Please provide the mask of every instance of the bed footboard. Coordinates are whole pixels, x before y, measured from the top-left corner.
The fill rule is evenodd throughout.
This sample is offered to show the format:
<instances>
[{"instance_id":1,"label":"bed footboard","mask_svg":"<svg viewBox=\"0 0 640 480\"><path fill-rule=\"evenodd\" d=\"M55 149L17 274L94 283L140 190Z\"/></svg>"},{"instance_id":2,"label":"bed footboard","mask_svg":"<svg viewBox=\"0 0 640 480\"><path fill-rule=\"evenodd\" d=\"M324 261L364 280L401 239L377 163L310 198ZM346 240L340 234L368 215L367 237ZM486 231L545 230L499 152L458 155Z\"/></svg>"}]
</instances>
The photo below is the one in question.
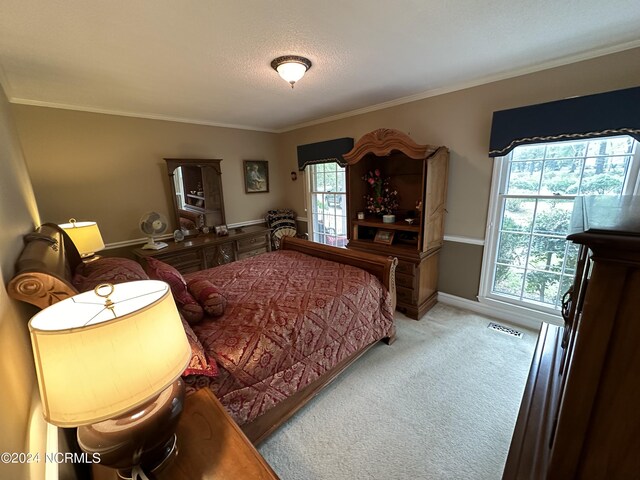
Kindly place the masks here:
<instances>
[{"instance_id":1,"label":"bed footboard","mask_svg":"<svg viewBox=\"0 0 640 480\"><path fill-rule=\"evenodd\" d=\"M358 267L367 271L378 278L391 294L393 311L395 310L396 300L395 275L395 270L398 262L396 257L386 257L365 252L358 251L335 247L293 237L283 237L281 241L281 250L294 250L312 256Z\"/></svg>"}]
</instances>

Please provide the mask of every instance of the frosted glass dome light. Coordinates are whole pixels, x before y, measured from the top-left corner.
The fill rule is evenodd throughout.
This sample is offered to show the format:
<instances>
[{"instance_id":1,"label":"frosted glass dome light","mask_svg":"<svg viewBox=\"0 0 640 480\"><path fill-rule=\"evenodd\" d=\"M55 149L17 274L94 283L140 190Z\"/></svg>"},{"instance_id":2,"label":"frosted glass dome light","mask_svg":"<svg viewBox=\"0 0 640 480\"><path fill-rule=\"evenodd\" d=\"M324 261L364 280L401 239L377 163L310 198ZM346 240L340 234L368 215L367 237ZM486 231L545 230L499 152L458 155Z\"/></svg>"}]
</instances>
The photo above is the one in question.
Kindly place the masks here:
<instances>
[{"instance_id":1,"label":"frosted glass dome light","mask_svg":"<svg viewBox=\"0 0 640 480\"><path fill-rule=\"evenodd\" d=\"M284 56L274 59L271 63L272 68L277 71L279 75L293 87L295 83L303 77L306 72L312 65L311 61L303 57L297 56Z\"/></svg>"}]
</instances>

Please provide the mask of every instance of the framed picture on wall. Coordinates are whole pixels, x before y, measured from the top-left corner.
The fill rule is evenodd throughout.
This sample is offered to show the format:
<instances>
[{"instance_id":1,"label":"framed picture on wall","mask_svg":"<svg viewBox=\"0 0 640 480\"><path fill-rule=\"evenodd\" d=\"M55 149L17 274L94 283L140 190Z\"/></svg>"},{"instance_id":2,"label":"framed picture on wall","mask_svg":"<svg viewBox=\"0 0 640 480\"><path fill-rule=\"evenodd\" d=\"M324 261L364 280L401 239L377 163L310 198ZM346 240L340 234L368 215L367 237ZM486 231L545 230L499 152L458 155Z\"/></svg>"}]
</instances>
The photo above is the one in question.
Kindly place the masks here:
<instances>
[{"instance_id":1,"label":"framed picture on wall","mask_svg":"<svg viewBox=\"0 0 640 480\"><path fill-rule=\"evenodd\" d=\"M391 230L377 230L374 240L375 243L379 243L387 245L391 245L393 241L395 235L395 231Z\"/></svg>"},{"instance_id":2,"label":"framed picture on wall","mask_svg":"<svg viewBox=\"0 0 640 480\"><path fill-rule=\"evenodd\" d=\"M268 165L268 161L258 160L245 160L243 163L245 191L247 193L264 193L269 192Z\"/></svg>"}]
</instances>

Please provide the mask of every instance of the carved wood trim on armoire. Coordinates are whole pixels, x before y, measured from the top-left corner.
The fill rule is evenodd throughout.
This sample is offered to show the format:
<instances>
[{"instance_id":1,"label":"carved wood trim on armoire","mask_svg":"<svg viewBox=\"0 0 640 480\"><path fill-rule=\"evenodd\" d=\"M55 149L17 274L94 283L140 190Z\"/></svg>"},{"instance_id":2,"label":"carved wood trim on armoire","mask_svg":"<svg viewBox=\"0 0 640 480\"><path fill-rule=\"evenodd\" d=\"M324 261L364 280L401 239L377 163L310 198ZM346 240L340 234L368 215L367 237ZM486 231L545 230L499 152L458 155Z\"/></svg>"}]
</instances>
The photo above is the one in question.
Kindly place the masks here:
<instances>
[{"instance_id":1,"label":"carved wood trim on armoire","mask_svg":"<svg viewBox=\"0 0 640 480\"><path fill-rule=\"evenodd\" d=\"M420 319L437 301L438 261L443 241L449 153L446 147L418 144L405 134L395 129L378 129L365 135L358 140L351 151L342 156L347 162L347 210L349 239L348 248L397 257L398 263L396 274L397 309L412 318ZM365 198L369 187L363 178L367 172L373 172L377 169L389 180L391 188L397 191L398 208L393 211L396 220L392 223L384 223L381 217L367 211ZM385 244L375 241L379 232L390 232L391 244ZM364 218L357 218L360 212L365 213ZM406 219L414 219L410 224Z\"/></svg>"}]
</instances>

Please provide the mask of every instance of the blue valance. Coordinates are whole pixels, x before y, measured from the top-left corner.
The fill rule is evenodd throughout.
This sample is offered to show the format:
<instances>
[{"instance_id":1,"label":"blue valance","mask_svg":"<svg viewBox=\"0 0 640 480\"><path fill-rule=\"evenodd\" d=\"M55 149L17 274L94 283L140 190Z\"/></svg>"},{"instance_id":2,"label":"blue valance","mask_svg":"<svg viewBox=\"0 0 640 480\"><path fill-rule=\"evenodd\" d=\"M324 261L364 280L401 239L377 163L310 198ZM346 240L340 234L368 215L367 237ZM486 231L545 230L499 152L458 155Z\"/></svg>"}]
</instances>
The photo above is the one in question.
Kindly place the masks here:
<instances>
[{"instance_id":1,"label":"blue valance","mask_svg":"<svg viewBox=\"0 0 640 480\"><path fill-rule=\"evenodd\" d=\"M308 164L314 164L336 162L341 166L346 166L347 162L343 159L342 155L349 152L354 147L354 139L347 137L337 139L297 146L298 167L301 172Z\"/></svg>"},{"instance_id":2,"label":"blue valance","mask_svg":"<svg viewBox=\"0 0 640 480\"><path fill-rule=\"evenodd\" d=\"M622 135L630 135L640 142L640 86L626 89L597 94L571 98L541 104L494 112L491 133L489 157L504 156L519 145L548 142Z\"/></svg>"}]
</instances>

